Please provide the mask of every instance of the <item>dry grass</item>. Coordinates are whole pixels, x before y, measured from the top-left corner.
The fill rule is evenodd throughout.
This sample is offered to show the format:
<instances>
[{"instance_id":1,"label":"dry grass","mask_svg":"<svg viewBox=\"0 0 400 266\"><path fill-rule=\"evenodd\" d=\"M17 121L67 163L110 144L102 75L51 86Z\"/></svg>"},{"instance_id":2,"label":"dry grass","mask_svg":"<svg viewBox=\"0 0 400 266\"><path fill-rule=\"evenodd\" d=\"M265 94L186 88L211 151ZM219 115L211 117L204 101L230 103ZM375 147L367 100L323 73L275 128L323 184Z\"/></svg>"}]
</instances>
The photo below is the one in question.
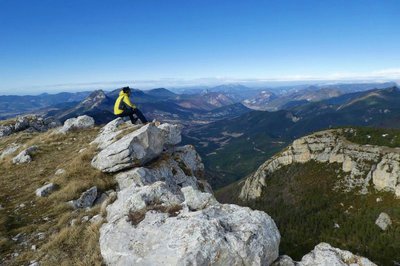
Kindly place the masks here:
<instances>
[{"instance_id":1,"label":"dry grass","mask_svg":"<svg viewBox=\"0 0 400 266\"><path fill-rule=\"evenodd\" d=\"M1 120L0 122L0 126L4 126L13 125L15 124L16 120L15 118L9 118L11 119Z\"/></svg>"},{"instance_id":2,"label":"dry grass","mask_svg":"<svg viewBox=\"0 0 400 266\"><path fill-rule=\"evenodd\" d=\"M113 177L96 170L89 165L95 153L95 149L89 145L98 133L98 128L86 130L77 131L66 134L38 133L30 134L22 132L5 138L0 139L0 151L13 142L22 144L26 147L36 144L39 148L30 164L14 165L10 162L12 155L0 161L0 204L3 208L0 212L0 258L7 259L0 262L9 265L25 265L32 260L39 260L42 265L53 265L61 263L61 265L101 265L102 262L98 245L98 226L87 223L78 223L73 228L69 225L72 219L79 219L86 215L92 216L100 212L99 207L94 207L88 212L84 210L74 211L65 202L78 198L82 192L93 186L97 186L100 193L116 186ZM58 185L59 189L46 198L35 197L35 190L47 182L52 182ZM14 242L11 238L22 232L24 236L21 241ZM60 168L66 169L66 173L60 176L54 176L55 171ZM43 231L47 236L43 239L39 239L37 234ZM33 244L38 248L35 252L30 249ZM12 258L12 253L19 253L18 257ZM83 148L87 148L83 153L78 152Z\"/></svg>"}]
</instances>

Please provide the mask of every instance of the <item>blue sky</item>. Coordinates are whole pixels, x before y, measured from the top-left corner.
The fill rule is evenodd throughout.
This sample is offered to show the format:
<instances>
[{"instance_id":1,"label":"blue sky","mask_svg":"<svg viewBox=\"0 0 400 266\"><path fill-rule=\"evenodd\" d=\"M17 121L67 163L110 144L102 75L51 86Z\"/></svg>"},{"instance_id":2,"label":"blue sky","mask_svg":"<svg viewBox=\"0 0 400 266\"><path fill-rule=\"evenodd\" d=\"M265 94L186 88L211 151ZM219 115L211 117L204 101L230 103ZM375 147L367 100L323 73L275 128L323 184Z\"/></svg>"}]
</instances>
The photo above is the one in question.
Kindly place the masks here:
<instances>
[{"instance_id":1,"label":"blue sky","mask_svg":"<svg viewBox=\"0 0 400 266\"><path fill-rule=\"evenodd\" d=\"M125 84L151 87L166 84L170 86L206 82L215 83L228 81L237 82L244 80L309 80L377 79L400 79L400 0L309 1L293 0L266 1L168 0L119 1L59 0L22 1L18 0L0 0L0 94L5 94L79 88Z\"/></svg>"}]
</instances>

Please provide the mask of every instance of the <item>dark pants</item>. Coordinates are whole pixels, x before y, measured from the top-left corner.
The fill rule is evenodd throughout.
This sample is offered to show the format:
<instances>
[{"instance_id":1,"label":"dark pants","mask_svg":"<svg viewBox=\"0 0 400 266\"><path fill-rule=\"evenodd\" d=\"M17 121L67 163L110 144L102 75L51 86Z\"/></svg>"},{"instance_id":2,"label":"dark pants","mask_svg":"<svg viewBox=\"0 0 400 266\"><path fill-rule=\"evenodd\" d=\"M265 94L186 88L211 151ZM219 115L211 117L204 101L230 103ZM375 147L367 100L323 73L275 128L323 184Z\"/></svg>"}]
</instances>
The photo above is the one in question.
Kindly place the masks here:
<instances>
[{"instance_id":1,"label":"dark pants","mask_svg":"<svg viewBox=\"0 0 400 266\"><path fill-rule=\"evenodd\" d=\"M137 120L139 118L143 124L148 122L146 118L145 118L143 114L139 109L135 108L136 109L129 109L125 110L120 114L116 116L121 117L129 116L129 117L131 121L134 125ZM136 116L138 117L134 117L134 113Z\"/></svg>"}]
</instances>

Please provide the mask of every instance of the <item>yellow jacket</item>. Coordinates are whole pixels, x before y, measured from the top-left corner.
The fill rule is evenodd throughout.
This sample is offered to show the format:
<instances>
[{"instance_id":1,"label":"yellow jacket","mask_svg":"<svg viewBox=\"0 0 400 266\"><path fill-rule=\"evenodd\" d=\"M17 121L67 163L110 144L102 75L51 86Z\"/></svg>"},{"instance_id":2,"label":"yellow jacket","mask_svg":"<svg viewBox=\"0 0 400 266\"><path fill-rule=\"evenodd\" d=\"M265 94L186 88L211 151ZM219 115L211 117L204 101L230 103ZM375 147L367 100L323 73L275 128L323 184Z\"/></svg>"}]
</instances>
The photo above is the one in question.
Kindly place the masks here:
<instances>
[{"instance_id":1,"label":"yellow jacket","mask_svg":"<svg viewBox=\"0 0 400 266\"><path fill-rule=\"evenodd\" d=\"M137 107L133 104L131 102L127 93L124 93L121 89L121 91L119 94L119 96L116 101L114 107L114 114L117 115L123 113L124 109L132 108L136 108Z\"/></svg>"}]
</instances>

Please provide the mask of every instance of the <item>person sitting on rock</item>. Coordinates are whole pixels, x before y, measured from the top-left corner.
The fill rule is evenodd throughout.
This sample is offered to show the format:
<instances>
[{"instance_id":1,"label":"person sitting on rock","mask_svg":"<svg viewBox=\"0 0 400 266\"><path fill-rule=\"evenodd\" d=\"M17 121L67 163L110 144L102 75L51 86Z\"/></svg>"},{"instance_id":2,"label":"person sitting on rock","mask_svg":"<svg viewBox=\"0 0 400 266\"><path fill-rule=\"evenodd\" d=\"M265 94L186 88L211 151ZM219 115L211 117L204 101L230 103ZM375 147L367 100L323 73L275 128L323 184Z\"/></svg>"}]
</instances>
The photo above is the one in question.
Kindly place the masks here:
<instances>
[{"instance_id":1,"label":"person sitting on rock","mask_svg":"<svg viewBox=\"0 0 400 266\"><path fill-rule=\"evenodd\" d=\"M138 119L139 118L143 124L147 123L148 122L146 118L145 118L143 114L130 100L131 89L128 87L123 87L121 90L117 99L114 106L114 114L119 117L124 117L129 116L130 119L133 125ZM134 115L135 113L136 117Z\"/></svg>"}]
</instances>

